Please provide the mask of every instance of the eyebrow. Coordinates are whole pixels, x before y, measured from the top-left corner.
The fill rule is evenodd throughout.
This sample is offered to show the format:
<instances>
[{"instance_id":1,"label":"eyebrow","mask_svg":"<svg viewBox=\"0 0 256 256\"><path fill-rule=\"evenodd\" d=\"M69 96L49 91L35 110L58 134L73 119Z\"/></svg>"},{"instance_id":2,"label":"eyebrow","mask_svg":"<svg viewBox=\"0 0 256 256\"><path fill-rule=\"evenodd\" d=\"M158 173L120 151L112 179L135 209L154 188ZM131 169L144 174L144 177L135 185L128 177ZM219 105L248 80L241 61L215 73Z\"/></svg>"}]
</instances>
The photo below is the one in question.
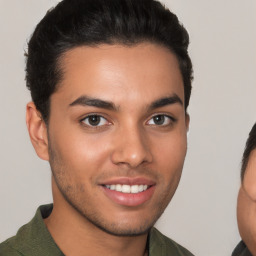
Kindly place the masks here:
<instances>
[{"instance_id":1,"label":"eyebrow","mask_svg":"<svg viewBox=\"0 0 256 256\"><path fill-rule=\"evenodd\" d=\"M150 104L149 109L150 110L151 110L162 107L169 105L176 104L178 103L179 104L182 106L183 106L183 103L179 96L175 94L174 94L171 96L159 99Z\"/></svg>"},{"instance_id":2,"label":"eyebrow","mask_svg":"<svg viewBox=\"0 0 256 256\"><path fill-rule=\"evenodd\" d=\"M76 105L85 106L92 106L94 107L106 109L114 111L118 111L119 107L117 106L113 103L109 101L101 100L102 99L93 98L83 95L78 98L70 104L68 105L71 106L78 106ZM168 105L177 104L177 103L183 106L183 103L179 96L175 94L172 95L172 96L161 98L151 103L148 108L149 110L153 110L157 108L163 107Z\"/></svg>"},{"instance_id":3,"label":"eyebrow","mask_svg":"<svg viewBox=\"0 0 256 256\"><path fill-rule=\"evenodd\" d=\"M114 104L111 102L95 98L93 98L86 96L82 96L78 98L68 106L75 106L79 105L84 106L91 106L95 107L100 108L117 111L118 109L118 107Z\"/></svg>"}]
</instances>

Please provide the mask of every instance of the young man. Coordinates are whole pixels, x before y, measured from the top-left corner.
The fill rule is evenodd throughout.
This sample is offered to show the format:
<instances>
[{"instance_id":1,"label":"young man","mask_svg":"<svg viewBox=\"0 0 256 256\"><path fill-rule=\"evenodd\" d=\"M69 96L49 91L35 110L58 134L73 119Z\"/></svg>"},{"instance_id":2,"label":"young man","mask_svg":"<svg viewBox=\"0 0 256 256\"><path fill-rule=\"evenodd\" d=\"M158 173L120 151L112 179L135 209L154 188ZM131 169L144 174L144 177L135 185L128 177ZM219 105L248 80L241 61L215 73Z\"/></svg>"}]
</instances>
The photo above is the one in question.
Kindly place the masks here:
<instances>
[{"instance_id":1,"label":"young man","mask_svg":"<svg viewBox=\"0 0 256 256\"><path fill-rule=\"evenodd\" d=\"M64 0L51 10L46 15L36 28L28 45L26 77L27 85L31 92L33 102L28 103L26 121L31 141L39 157L50 162L52 174L53 205L41 206L32 221L20 229L15 237L9 239L0 245L0 255L66 255L70 256L93 255L131 255L135 256L152 255L192 255L189 251L163 235L153 227L169 203L179 183L187 148L187 134L189 119L187 112L191 91L192 65L187 51L189 40L187 32L179 22L177 17L155 0Z\"/></svg>"},{"instance_id":2,"label":"young man","mask_svg":"<svg viewBox=\"0 0 256 256\"><path fill-rule=\"evenodd\" d=\"M242 183L239 192L238 196L237 213L238 224L240 235L243 240L238 244L233 253L232 256L249 256L256 255L256 192L256 123L255 123L250 133L248 138L243 156L241 173L241 177Z\"/></svg>"}]
</instances>

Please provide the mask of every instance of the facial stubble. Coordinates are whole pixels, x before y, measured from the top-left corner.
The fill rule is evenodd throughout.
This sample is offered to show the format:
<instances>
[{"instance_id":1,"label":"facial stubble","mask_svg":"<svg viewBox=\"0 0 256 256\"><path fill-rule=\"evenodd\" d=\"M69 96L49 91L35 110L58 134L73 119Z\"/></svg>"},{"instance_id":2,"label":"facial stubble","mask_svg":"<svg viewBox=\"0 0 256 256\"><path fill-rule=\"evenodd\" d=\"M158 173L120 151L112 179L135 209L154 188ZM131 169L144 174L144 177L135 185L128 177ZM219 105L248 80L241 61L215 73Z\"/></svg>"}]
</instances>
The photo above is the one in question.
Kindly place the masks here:
<instances>
[{"instance_id":1,"label":"facial stubble","mask_svg":"<svg viewBox=\"0 0 256 256\"><path fill-rule=\"evenodd\" d=\"M72 179L70 169L64 162L48 136L48 143L49 161L51 168L52 175L55 182L59 191L64 199L79 215L83 217L86 222L88 222L94 226L107 233L116 236L125 236L129 237L134 236L139 236L148 233L153 226L163 213L170 201L175 191L180 179L181 171L179 175L175 175L167 188L162 195L160 199L156 204L153 212L151 209L150 215L151 213L150 219L144 219L138 226L134 227L123 225L122 221L117 222L105 220L104 218L97 209L91 209L87 206L89 201L90 195L86 195L85 189L85 185L82 183L79 184L69 183ZM81 200L81 194L84 194L84 196ZM132 211L127 208L127 212Z\"/></svg>"}]
</instances>

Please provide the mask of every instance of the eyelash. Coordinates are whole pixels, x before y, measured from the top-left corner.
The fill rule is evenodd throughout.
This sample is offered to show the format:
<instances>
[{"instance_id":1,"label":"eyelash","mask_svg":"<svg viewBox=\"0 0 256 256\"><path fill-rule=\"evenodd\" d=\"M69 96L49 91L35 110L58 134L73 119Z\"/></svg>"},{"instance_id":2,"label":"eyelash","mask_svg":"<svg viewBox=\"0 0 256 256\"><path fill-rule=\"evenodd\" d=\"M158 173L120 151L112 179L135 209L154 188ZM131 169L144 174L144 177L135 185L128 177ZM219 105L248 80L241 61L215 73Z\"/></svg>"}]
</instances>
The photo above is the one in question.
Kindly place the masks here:
<instances>
[{"instance_id":1,"label":"eyelash","mask_svg":"<svg viewBox=\"0 0 256 256\"><path fill-rule=\"evenodd\" d=\"M177 120L177 119L169 115L161 113L157 113L159 114L156 114L152 116L151 117L147 123L149 123L149 121L155 119L153 118L162 117L160 118L164 117L165 118L164 122L166 122L166 118L170 120L169 121L167 124L151 124L157 127L168 127L173 125Z\"/></svg>"},{"instance_id":2,"label":"eyelash","mask_svg":"<svg viewBox=\"0 0 256 256\"><path fill-rule=\"evenodd\" d=\"M92 114L88 115L80 120L80 121L84 126L92 128L100 128L106 125L110 125L111 124L108 120L108 119L103 116L99 114ZM96 121L96 125L93 125L89 123L90 122L89 119L94 117L95 119L95 117L100 119L98 123ZM102 119L106 120L103 122L107 124L97 125L100 124L102 122ZM86 123L86 121L87 119L88 121L88 123Z\"/></svg>"},{"instance_id":3,"label":"eyelash","mask_svg":"<svg viewBox=\"0 0 256 256\"><path fill-rule=\"evenodd\" d=\"M97 129L102 128L111 124L111 122L106 118L102 115L98 114L90 114L80 120L80 123L85 126L91 128ZM178 120L173 117L169 115L165 114L158 113L150 117L150 118L146 123L146 125L151 125L157 127L168 127L173 125L173 124ZM159 120L165 122L167 117L169 120L167 124L150 124L150 121L157 117L164 118L165 118L164 120ZM89 123L89 118L93 118L94 117L99 118L98 123L96 119L96 121L95 125ZM104 119L104 124L99 125L103 120L101 119ZM86 120L88 120L88 123L86 123ZM154 120L153 122L155 122Z\"/></svg>"}]
</instances>

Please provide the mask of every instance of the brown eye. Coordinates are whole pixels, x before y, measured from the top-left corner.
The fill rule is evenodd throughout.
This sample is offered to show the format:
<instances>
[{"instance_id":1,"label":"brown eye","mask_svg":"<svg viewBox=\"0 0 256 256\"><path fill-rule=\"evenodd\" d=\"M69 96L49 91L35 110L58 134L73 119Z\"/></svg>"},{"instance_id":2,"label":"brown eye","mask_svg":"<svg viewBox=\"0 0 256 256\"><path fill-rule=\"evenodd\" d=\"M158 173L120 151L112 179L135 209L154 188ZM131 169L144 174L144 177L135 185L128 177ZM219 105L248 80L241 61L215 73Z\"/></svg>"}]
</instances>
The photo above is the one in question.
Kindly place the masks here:
<instances>
[{"instance_id":1,"label":"brown eye","mask_svg":"<svg viewBox=\"0 0 256 256\"><path fill-rule=\"evenodd\" d=\"M160 115L156 115L151 118L147 123L149 125L162 126L166 126L171 124L176 121L172 117L162 114L158 114Z\"/></svg>"},{"instance_id":2,"label":"brown eye","mask_svg":"<svg viewBox=\"0 0 256 256\"><path fill-rule=\"evenodd\" d=\"M153 117L154 124L159 125L163 125L165 122L166 117L162 115L158 115Z\"/></svg>"},{"instance_id":3,"label":"brown eye","mask_svg":"<svg viewBox=\"0 0 256 256\"><path fill-rule=\"evenodd\" d=\"M108 121L103 117L99 115L91 115L83 119L83 121L86 125L91 126L100 126L107 125L108 123Z\"/></svg>"}]
</instances>

